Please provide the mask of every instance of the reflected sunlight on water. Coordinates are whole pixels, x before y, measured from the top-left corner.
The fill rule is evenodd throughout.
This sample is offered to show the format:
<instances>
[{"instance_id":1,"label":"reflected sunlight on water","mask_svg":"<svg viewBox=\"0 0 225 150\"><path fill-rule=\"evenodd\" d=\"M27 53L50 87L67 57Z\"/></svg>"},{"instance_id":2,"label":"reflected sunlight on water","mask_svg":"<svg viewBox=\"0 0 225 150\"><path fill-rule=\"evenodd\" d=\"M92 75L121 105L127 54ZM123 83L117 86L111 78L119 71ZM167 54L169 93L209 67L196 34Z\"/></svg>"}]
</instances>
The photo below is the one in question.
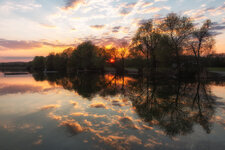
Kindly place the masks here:
<instances>
[{"instance_id":1,"label":"reflected sunlight on water","mask_svg":"<svg viewBox=\"0 0 225 150\"><path fill-rule=\"evenodd\" d=\"M225 94L224 81L216 85L213 81L205 82L186 82L170 81L166 82L156 81L151 81L147 84L148 80L143 78L125 77L110 75L83 74L79 75L63 76L52 74L48 76L40 74L28 75L5 76L0 73L0 143L1 149L90 149L197 149L225 149Z\"/></svg>"}]
</instances>

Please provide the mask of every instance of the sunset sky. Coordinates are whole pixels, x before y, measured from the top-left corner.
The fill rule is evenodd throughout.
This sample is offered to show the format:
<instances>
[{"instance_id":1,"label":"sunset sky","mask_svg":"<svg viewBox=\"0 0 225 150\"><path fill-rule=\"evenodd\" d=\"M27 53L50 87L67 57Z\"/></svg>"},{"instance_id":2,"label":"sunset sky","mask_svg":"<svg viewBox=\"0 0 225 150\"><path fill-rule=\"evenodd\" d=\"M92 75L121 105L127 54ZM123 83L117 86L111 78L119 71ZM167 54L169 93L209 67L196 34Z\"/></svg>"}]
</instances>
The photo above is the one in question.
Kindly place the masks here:
<instances>
[{"instance_id":1,"label":"sunset sky","mask_svg":"<svg viewBox=\"0 0 225 150\"><path fill-rule=\"evenodd\" d=\"M90 40L96 44L101 46L114 45L122 40L130 40L136 31L140 23L144 20L152 18L155 19L159 19L166 16L167 13L173 12L193 18L196 23L200 23L207 19L211 19L214 24L213 32L217 34L216 39L216 52L221 53L225 53L225 4L224 0L0 0L0 62L13 61L28 61L37 55L41 55L45 56L50 52L60 52L64 49L71 46L75 46L83 41Z\"/></svg>"}]
</instances>

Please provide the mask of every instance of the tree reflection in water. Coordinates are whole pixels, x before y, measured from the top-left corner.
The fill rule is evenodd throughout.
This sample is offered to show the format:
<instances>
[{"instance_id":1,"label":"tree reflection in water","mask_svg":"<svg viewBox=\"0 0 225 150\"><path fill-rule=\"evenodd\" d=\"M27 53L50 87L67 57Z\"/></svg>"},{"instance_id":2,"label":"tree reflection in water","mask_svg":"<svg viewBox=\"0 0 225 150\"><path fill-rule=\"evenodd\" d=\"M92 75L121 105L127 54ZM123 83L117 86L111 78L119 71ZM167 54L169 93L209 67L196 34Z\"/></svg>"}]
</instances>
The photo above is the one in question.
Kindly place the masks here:
<instances>
[{"instance_id":1,"label":"tree reflection in water","mask_svg":"<svg viewBox=\"0 0 225 150\"><path fill-rule=\"evenodd\" d=\"M210 85L216 82L198 78L199 79L193 81L177 79L175 80L161 80L156 78L152 78L120 76L110 74L102 75L104 74L83 73L82 74L70 75L48 74L50 75L38 74L34 74L33 77L38 81L46 80L53 85L55 84L61 86L65 89L74 91L84 98L91 100L94 96L99 95L103 97L110 96L114 96L119 94L130 100L136 112L141 118L143 120L151 125L155 125L162 129L166 135L170 136L185 135L191 133L195 124L199 124L208 133L210 133L212 128L212 124L211 120L215 112L215 99L211 92Z\"/></svg>"},{"instance_id":2,"label":"tree reflection in water","mask_svg":"<svg viewBox=\"0 0 225 150\"><path fill-rule=\"evenodd\" d=\"M192 132L194 124L200 124L204 129L208 133L210 133L212 126L211 120L215 111L215 100L211 93L209 84L202 80L194 81L168 80L165 85L165 81L159 81L148 79L142 80L132 84L129 89L132 91L129 97L136 109L137 114L147 122L156 122L158 126L164 130L166 134L171 136L180 135L184 135ZM142 86L145 84L146 86Z\"/></svg>"}]
</instances>

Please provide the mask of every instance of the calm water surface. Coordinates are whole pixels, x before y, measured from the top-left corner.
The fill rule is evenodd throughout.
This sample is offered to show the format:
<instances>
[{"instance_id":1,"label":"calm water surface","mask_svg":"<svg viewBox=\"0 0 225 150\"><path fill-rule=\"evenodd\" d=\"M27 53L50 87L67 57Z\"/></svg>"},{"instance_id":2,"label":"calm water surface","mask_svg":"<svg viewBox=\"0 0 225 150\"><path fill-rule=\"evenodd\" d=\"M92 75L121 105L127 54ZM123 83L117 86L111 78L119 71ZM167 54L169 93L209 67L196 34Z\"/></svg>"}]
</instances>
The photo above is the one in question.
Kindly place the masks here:
<instances>
[{"instance_id":1,"label":"calm water surface","mask_svg":"<svg viewBox=\"0 0 225 150\"><path fill-rule=\"evenodd\" d=\"M25 150L29 149L46 150L97 149L163 149L219 150L225 150L225 81L215 81L211 80L197 81L159 81L140 78L128 77L121 77L109 75L84 74L73 76L60 76L55 74L45 75L41 74L15 75L5 75L0 72L0 150Z\"/></svg>"}]
</instances>

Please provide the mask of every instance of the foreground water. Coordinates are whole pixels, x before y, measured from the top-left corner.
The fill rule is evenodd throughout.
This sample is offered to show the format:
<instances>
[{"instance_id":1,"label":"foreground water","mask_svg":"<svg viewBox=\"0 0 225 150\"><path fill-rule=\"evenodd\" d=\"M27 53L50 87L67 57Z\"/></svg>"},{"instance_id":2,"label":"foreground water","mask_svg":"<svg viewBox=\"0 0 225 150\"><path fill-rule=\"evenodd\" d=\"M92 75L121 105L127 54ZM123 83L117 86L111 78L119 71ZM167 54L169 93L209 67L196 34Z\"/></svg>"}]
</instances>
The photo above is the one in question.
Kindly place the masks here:
<instances>
[{"instance_id":1,"label":"foreground water","mask_svg":"<svg viewBox=\"0 0 225 150\"><path fill-rule=\"evenodd\" d=\"M182 81L178 80L170 81L158 81L140 78L128 77L119 77L112 75L83 74L76 76L65 77L54 74L46 75L31 74L25 75L5 75L1 73L0 76L0 150L23 150L30 149L47 150L52 149L56 150L85 149L179 149L206 150L204 149L221 150L225 150L225 81L203 80L205 81Z\"/></svg>"}]
</instances>

